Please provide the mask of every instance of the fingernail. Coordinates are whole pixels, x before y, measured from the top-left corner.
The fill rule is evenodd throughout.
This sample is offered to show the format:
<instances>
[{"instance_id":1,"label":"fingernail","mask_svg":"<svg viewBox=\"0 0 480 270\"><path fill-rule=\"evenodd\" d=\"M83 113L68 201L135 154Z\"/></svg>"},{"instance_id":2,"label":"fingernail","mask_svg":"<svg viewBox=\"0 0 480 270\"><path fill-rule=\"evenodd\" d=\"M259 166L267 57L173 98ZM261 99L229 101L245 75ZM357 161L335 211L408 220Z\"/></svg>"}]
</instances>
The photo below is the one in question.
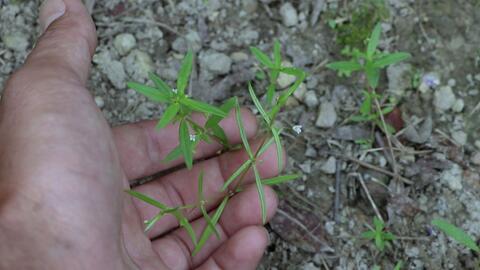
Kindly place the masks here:
<instances>
[{"instance_id":1,"label":"fingernail","mask_svg":"<svg viewBox=\"0 0 480 270\"><path fill-rule=\"evenodd\" d=\"M65 3L61 0L45 0L40 7L39 22L42 33L46 30L53 21L57 20L57 19L65 14L66 8Z\"/></svg>"}]
</instances>

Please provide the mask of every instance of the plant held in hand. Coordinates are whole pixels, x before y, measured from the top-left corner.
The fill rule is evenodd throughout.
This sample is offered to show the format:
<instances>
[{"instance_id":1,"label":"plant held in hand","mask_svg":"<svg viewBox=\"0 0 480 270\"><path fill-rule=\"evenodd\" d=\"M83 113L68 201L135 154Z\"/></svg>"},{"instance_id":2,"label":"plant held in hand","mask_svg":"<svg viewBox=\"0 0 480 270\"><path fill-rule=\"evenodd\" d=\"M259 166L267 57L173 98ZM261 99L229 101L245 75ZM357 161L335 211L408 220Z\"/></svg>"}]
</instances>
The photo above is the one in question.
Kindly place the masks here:
<instances>
[{"instance_id":1,"label":"plant held in hand","mask_svg":"<svg viewBox=\"0 0 480 270\"><path fill-rule=\"evenodd\" d=\"M182 157L188 170L192 168L194 161L194 156L198 143L202 141L207 143L218 142L227 150L235 147L230 144L220 123L233 109L236 121L239 130L243 148L248 155L248 159L240 165L227 179L224 184L218 192L223 198L220 204L211 216L207 212L205 206L209 200L203 193L203 171L198 176L198 203L191 205L168 206L145 195L131 190L126 191L134 197L158 208L158 214L145 222L147 230L151 229L157 221L167 214L175 217L188 234L195 245L194 255L200 250L212 234L221 237L215 228L230 198L243 190L245 174L252 169L260 203L263 223L266 223L266 206L264 190L264 185L274 185L297 179L299 175L282 175L268 179L262 179L258 169L258 163L261 156L272 144L276 145L279 173L283 167L283 151L281 139L281 129L275 126L275 119L285 104L289 96L293 94L305 78L305 71L292 67L281 67L281 49L280 44L277 40L274 44L273 59L259 49L252 47L251 51L269 75L269 84L266 91L266 100L262 103L258 98L252 84L248 83L248 92L262 119L262 130L266 131L260 144L256 149L252 148L247 138L240 110L240 104L236 97L230 98L222 105L217 107L188 97L185 93L194 61L192 51L188 52L183 60L176 83L176 88L171 87L156 75L150 73L150 79L154 82L154 87L133 82L128 83L129 87L144 95L153 101L168 105L157 125L158 130L170 124L178 123L179 144L167 156L163 162L169 162ZM207 224L198 240L184 212L199 209ZM294 75L297 79L289 88L277 94L276 81L280 73ZM195 121L192 116L193 112L203 114L206 120L203 124Z\"/></svg>"}]
</instances>

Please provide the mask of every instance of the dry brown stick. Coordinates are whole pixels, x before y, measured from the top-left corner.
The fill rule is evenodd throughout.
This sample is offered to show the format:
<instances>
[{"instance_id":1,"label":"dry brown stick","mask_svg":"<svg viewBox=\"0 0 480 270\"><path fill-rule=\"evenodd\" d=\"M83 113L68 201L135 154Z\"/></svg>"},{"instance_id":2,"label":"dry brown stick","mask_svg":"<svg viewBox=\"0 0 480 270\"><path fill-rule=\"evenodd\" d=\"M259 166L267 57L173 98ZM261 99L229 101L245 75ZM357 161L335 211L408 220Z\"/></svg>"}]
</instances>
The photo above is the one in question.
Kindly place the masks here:
<instances>
[{"instance_id":1,"label":"dry brown stick","mask_svg":"<svg viewBox=\"0 0 480 270\"><path fill-rule=\"evenodd\" d=\"M339 216L340 202L340 198L341 190L340 192L341 180L341 162L338 158L336 161L336 169L335 180L336 178L335 186L335 190L334 209L334 220L337 224L339 220Z\"/></svg>"},{"instance_id":2,"label":"dry brown stick","mask_svg":"<svg viewBox=\"0 0 480 270\"><path fill-rule=\"evenodd\" d=\"M383 217L381 215L369 191L367 186L366 186L362 176L358 173L353 173L348 175L351 177L356 177L360 183L365 192L368 199L375 213L380 220L384 223Z\"/></svg>"},{"instance_id":3,"label":"dry brown stick","mask_svg":"<svg viewBox=\"0 0 480 270\"><path fill-rule=\"evenodd\" d=\"M371 169L379 172L392 177L395 177L395 174L387 170L381 168L377 166L367 163L351 157L340 155L338 155L340 158L354 162L358 164L363 167ZM399 180L407 184L412 184L414 183L410 180L404 177L397 175Z\"/></svg>"}]
</instances>

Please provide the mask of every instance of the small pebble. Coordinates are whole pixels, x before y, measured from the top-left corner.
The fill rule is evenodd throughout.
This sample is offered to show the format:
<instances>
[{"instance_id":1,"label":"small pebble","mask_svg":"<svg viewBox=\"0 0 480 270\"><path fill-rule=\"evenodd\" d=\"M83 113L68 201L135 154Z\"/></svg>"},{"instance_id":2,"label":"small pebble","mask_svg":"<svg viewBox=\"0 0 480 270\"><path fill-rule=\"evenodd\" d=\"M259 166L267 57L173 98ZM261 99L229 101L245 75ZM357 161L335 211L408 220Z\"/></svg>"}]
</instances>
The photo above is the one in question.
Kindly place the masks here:
<instances>
[{"instance_id":1,"label":"small pebble","mask_svg":"<svg viewBox=\"0 0 480 270\"><path fill-rule=\"evenodd\" d=\"M330 157L329 157L325 163L321 166L320 170L325 173L328 174L334 174L336 171L336 158L332 156Z\"/></svg>"},{"instance_id":2,"label":"small pebble","mask_svg":"<svg viewBox=\"0 0 480 270\"><path fill-rule=\"evenodd\" d=\"M329 102L325 102L320 105L320 111L317 119L315 123L317 127L324 128L328 128L333 127L337 119L337 115L333 104Z\"/></svg>"},{"instance_id":3,"label":"small pebble","mask_svg":"<svg viewBox=\"0 0 480 270\"><path fill-rule=\"evenodd\" d=\"M95 96L94 100L98 108L99 107L101 109L103 108L105 104L103 98L100 96Z\"/></svg>"},{"instance_id":4,"label":"small pebble","mask_svg":"<svg viewBox=\"0 0 480 270\"><path fill-rule=\"evenodd\" d=\"M463 111L464 107L464 103L463 99L457 99L454 104L452 108L452 112L453 111L458 113Z\"/></svg>"},{"instance_id":5,"label":"small pebble","mask_svg":"<svg viewBox=\"0 0 480 270\"><path fill-rule=\"evenodd\" d=\"M307 91L307 88L305 83L301 83L297 89L293 94L293 95L296 99L300 101L304 100L305 95Z\"/></svg>"},{"instance_id":6,"label":"small pebble","mask_svg":"<svg viewBox=\"0 0 480 270\"><path fill-rule=\"evenodd\" d=\"M113 43L115 48L121 56L127 55L136 45L136 40L134 36L132 34L128 33L123 33L116 36Z\"/></svg>"},{"instance_id":7,"label":"small pebble","mask_svg":"<svg viewBox=\"0 0 480 270\"><path fill-rule=\"evenodd\" d=\"M471 162L476 165L480 165L480 152L475 152L472 156L471 158Z\"/></svg>"},{"instance_id":8,"label":"small pebble","mask_svg":"<svg viewBox=\"0 0 480 270\"><path fill-rule=\"evenodd\" d=\"M456 99L452 89L450 86L444 86L439 89L439 90L435 92L434 97L434 104L437 109L441 111L445 111L450 109L451 108L452 108L455 103Z\"/></svg>"},{"instance_id":9,"label":"small pebble","mask_svg":"<svg viewBox=\"0 0 480 270\"><path fill-rule=\"evenodd\" d=\"M467 141L467 134L463 131L455 131L451 133L452 139L460 145L465 145Z\"/></svg>"},{"instance_id":10,"label":"small pebble","mask_svg":"<svg viewBox=\"0 0 480 270\"><path fill-rule=\"evenodd\" d=\"M311 90L305 93L304 100L303 100L305 104L308 108L314 108L318 106L319 102L316 94L315 91Z\"/></svg>"},{"instance_id":11,"label":"small pebble","mask_svg":"<svg viewBox=\"0 0 480 270\"><path fill-rule=\"evenodd\" d=\"M298 15L296 10L290 2L287 2L281 6L280 10L280 14L282 18L282 21L285 26L289 27L297 25L298 21Z\"/></svg>"}]
</instances>

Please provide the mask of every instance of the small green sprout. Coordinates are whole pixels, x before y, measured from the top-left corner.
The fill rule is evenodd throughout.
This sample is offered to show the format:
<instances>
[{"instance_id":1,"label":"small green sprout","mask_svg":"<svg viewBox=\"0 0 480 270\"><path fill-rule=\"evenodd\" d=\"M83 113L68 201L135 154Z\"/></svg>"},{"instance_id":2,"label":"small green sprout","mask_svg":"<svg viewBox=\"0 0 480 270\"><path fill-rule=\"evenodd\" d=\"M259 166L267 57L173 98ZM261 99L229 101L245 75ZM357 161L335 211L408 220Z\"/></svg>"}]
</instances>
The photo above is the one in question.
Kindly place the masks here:
<instances>
[{"instance_id":1,"label":"small green sprout","mask_svg":"<svg viewBox=\"0 0 480 270\"><path fill-rule=\"evenodd\" d=\"M396 239L396 238L392 233L385 231L385 226L384 222L377 217L375 216L373 220L374 226L375 226L372 230L362 233L361 236L363 238L374 241L375 245L379 251L383 252L388 241L392 241Z\"/></svg>"},{"instance_id":2,"label":"small green sprout","mask_svg":"<svg viewBox=\"0 0 480 270\"><path fill-rule=\"evenodd\" d=\"M411 55L403 52L391 53L384 53L377 50L379 44L381 32L381 24L377 24L374 29L369 39L367 46L366 51L362 52L355 48L352 52L348 51L343 53L349 54L352 58L348 61L341 61L328 64L327 67L336 70L340 73L348 76L353 72L358 71L362 71L366 74L369 86L374 89L377 88L381 69L393 64L409 59Z\"/></svg>"},{"instance_id":3,"label":"small green sprout","mask_svg":"<svg viewBox=\"0 0 480 270\"><path fill-rule=\"evenodd\" d=\"M442 219L435 219L430 223L434 226L459 243L477 253L480 253L480 248L477 244L475 240L469 235L461 229L450 223L449 222Z\"/></svg>"},{"instance_id":4,"label":"small green sprout","mask_svg":"<svg viewBox=\"0 0 480 270\"><path fill-rule=\"evenodd\" d=\"M212 216L208 213L206 207L210 199L206 197L203 191L204 179L203 170L198 177L197 203L191 205L175 206L167 206L143 194L130 190L125 192L134 197L158 208L158 214L145 222L146 231L151 229L162 217L168 214L173 216L178 220L179 226L185 229L195 246L193 256L198 253L213 233L217 238L221 238L216 226L228 202L230 197L243 190L245 174L252 169L255 178L255 182L258 193L263 223L267 221L267 208L264 190L264 185L275 185L296 179L300 175L281 175L267 179L262 179L258 167L261 157L272 144L276 144L279 174L282 172L284 159L281 138L281 129L275 126L275 118L286 103L287 99L295 92L306 76L305 72L297 68L281 66L281 49L279 41L275 41L273 51L273 60L253 46L251 50L268 75L270 82L266 92L267 97L264 103L259 100L251 83L248 84L248 91L253 102L261 116L263 129L266 133L263 141L257 149L252 148L248 140L237 97L230 98L218 107L191 98L185 94L194 62L193 54L190 50L183 59L176 83L176 88L171 87L155 74L149 74L154 86L145 85L129 81L128 86L153 101L166 104L167 106L157 125L158 130L172 124L178 124L179 143L165 158L162 162L170 162L183 157L187 169L192 169L194 161L196 148L201 141L208 143L217 142L226 149L234 148L229 143L224 130L219 124L233 109L241 140L241 145L248 156L247 160L240 165L216 192L224 197ZM206 226L198 239L189 221L183 214L183 210L192 210L197 208L206 222ZM297 79L290 87L277 94L276 83L279 73L294 75ZM206 120L203 125L193 120L192 113L202 113Z\"/></svg>"}]
</instances>

